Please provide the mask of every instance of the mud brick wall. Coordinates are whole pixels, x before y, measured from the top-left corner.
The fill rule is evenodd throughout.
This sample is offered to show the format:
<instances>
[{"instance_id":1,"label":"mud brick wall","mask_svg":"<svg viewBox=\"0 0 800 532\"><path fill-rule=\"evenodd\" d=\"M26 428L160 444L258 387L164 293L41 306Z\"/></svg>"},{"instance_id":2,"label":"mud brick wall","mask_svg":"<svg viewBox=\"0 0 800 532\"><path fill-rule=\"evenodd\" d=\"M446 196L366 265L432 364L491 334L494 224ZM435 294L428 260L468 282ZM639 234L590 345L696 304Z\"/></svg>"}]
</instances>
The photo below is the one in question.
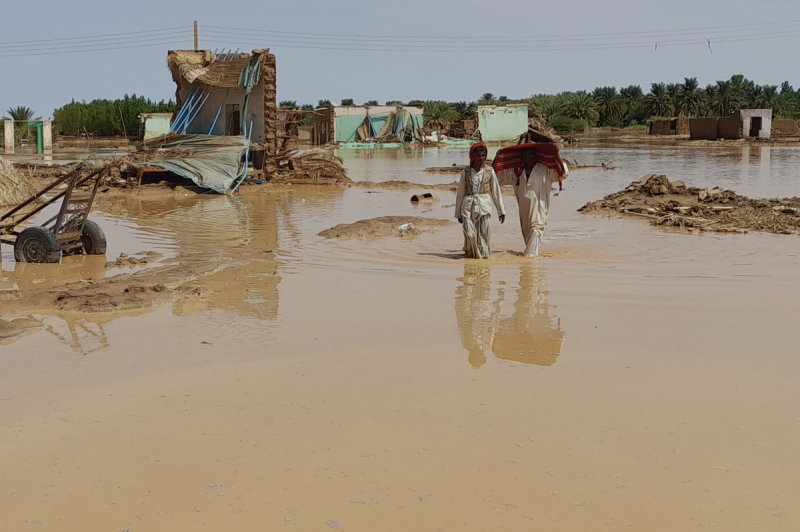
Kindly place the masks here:
<instances>
[{"instance_id":1,"label":"mud brick wall","mask_svg":"<svg viewBox=\"0 0 800 532\"><path fill-rule=\"evenodd\" d=\"M742 128L743 126L741 114L738 112L734 112L728 117L718 118L717 137L721 139L727 139L734 140L743 138Z\"/></svg>"},{"instance_id":2,"label":"mud brick wall","mask_svg":"<svg viewBox=\"0 0 800 532\"><path fill-rule=\"evenodd\" d=\"M268 53L264 53L262 63L262 78L264 86L264 148L265 152L264 157L264 174L267 179L274 178L277 172L278 127L277 112L276 71L276 60L275 55Z\"/></svg>"},{"instance_id":3,"label":"mud brick wall","mask_svg":"<svg viewBox=\"0 0 800 532\"><path fill-rule=\"evenodd\" d=\"M717 124L718 118L693 118L689 120L690 134L690 140L716 140L717 136Z\"/></svg>"},{"instance_id":4,"label":"mud brick wall","mask_svg":"<svg viewBox=\"0 0 800 532\"><path fill-rule=\"evenodd\" d=\"M797 124L797 123L792 120L772 120L772 137L800 137L800 129Z\"/></svg>"},{"instance_id":5,"label":"mud brick wall","mask_svg":"<svg viewBox=\"0 0 800 532\"><path fill-rule=\"evenodd\" d=\"M683 135L687 136L690 135L690 131L689 118L687 117L678 117L676 127L676 135Z\"/></svg>"},{"instance_id":6,"label":"mud brick wall","mask_svg":"<svg viewBox=\"0 0 800 532\"><path fill-rule=\"evenodd\" d=\"M654 119L650 124L649 135L670 135L670 130L671 120L667 119Z\"/></svg>"}]
</instances>

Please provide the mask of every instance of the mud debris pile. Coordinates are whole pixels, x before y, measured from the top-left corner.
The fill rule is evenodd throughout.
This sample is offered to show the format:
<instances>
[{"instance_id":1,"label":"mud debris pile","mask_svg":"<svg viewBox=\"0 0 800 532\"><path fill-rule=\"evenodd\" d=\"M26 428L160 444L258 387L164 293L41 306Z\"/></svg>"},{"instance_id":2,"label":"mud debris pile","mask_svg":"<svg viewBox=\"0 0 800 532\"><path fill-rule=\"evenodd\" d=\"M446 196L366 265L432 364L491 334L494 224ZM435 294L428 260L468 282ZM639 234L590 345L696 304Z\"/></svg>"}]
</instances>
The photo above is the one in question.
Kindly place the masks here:
<instances>
[{"instance_id":1,"label":"mud debris pile","mask_svg":"<svg viewBox=\"0 0 800 532\"><path fill-rule=\"evenodd\" d=\"M781 234L797 234L800 230L800 198L752 199L721 188L705 189L687 187L682 181L670 182L665 175L648 175L632 183L624 190L607 196L601 200L587 203L578 212L593 214L631 214L649 218L653 225L669 227L694 228L705 231L740 233L754 231Z\"/></svg>"},{"instance_id":2,"label":"mud debris pile","mask_svg":"<svg viewBox=\"0 0 800 532\"><path fill-rule=\"evenodd\" d=\"M320 232L318 236L331 239L349 240L354 239L368 239L395 236L405 238L417 236L423 233L435 233L439 228L453 226L455 222L448 220L420 217L398 216L387 216L370 219L360 220L351 224L340 224L332 228Z\"/></svg>"},{"instance_id":3,"label":"mud debris pile","mask_svg":"<svg viewBox=\"0 0 800 532\"><path fill-rule=\"evenodd\" d=\"M278 169L274 182L301 184L347 184L352 183L344 167L344 160L334 154L332 150L321 148L313 148L302 152L293 150L279 152L277 159Z\"/></svg>"}]
</instances>

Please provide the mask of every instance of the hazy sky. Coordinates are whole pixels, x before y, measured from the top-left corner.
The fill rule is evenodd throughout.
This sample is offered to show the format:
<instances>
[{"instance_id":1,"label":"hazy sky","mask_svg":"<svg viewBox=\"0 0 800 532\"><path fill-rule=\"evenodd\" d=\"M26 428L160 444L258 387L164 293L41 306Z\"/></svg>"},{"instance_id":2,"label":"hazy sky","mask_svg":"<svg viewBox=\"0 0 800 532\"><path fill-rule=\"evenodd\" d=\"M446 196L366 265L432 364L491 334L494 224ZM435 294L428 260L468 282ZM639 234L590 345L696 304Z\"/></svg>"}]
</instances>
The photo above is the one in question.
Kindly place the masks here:
<instances>
[{"instance_id":1,"label":"hazy sky","mask_svg":"<svg viewBox=\"0 0 800 532\"><path fill-rule=\"evenodd\" d=\"M484 91L516 98L565 90L592 89L596 86L640 84L646 92L653 81L682 81L684 77L697 77L702 85L740 73L760 83L779 84L786 79L800 87L800 71L796 58L800 43L800 3L796 0L608 0L533 1L515 0L407 0L398 3L373 0L281 2L258 0L229 0L222 2L172 0L127 2L103 0L39 0L33 4L6 0L0 9L0 112L17 105L27 105L46 118L58 107L73 99L115 98L134 93L157 99L174 97L174 85L164 63L167 49L191 49L191 21L200 21L200 48L240 47L247 50L268 46L278 57L278 98L316 104L321 99L354 98L357 104L367 100L412 99L476 100ZM26 48L9 48L9 42L83 37L168 28L185 26L185 43L84 53L2 57ZM249 32L272 31L360 35L416 36L423 52L330 50L324 43L317 49L286 47L269 38L238 34L234 29L212 37L209 26L236 28ZM679 38L679 30L779 22L786 23L796 20L798 24L764 29L764 40L712 43L712 54L705 43L655 48L655 41ZM559 50L530 52L489 49L476 53L437 53L425 48L433 36L453 38L438 41L449 47L481 48L496 38L547 40ZM629 42L654 41L645 48L563 50L567 46L582 42L595 43L586 34L632 33ZM320 44L310 36L284 35L285 40ZM740 31L752 35L760 29L751 26ZM356 42L365 45L379 42L365 38ZM650 40L646 32L663 32ZM496 41L493 45L519 47ZM60 42L52 51L64 48Z\"/></svg>"}]
</instances>

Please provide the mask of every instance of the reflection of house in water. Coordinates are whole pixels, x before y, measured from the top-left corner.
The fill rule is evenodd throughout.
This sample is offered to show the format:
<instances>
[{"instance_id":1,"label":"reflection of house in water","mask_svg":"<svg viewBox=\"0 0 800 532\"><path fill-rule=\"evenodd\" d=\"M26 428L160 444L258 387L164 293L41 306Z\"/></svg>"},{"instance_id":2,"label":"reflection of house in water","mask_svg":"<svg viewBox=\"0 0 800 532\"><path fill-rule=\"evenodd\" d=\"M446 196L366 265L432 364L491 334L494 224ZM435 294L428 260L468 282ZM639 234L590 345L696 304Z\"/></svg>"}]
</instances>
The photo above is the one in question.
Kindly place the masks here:
<instances>
[{"instance_id":1,"label":"reflection of house in water","mask_svg":"<svg viewBox=\"0 0 800 532\"><path fill-rule=\"evenodd\" d=\"M490 267L466 263L462 286L457 287L456 313L463 344L469 353L469 361L475 368L485 364L485 353L490 350L498 358L543 366L551 366L560 354L565 334L558 319L553 319L549 313L548 295L543 269L529 263L521 267L519 286L512 316L504 317L504 294L502 289L497 291L497 296L493 297L490 276Z\"/></svg>"},{"instance_id":2,"label":"reflection of house in water","mask_svg":"<svg viewBox=\"0 0 800 532\"><path fill-rule=\"evenodd\" d=\"M145 199L127 196L99 204L102 211L133 221L140 227L139 232L147 234L149 229L156 235L175 240L176 253L188 255L200 254L224 266L218 272L203 276L186 284L199 289L199 296L193 296L189 293L174 304L174 312L179 315L191 315L207 309L229 310L239 315L274 320L278 314L278 286L280 279L274 253L278 247L278 235L276 205L272 198L261 196L244 196L238 199L223 196L210 198L197 196Z\"/></svg>"}]
</instances>

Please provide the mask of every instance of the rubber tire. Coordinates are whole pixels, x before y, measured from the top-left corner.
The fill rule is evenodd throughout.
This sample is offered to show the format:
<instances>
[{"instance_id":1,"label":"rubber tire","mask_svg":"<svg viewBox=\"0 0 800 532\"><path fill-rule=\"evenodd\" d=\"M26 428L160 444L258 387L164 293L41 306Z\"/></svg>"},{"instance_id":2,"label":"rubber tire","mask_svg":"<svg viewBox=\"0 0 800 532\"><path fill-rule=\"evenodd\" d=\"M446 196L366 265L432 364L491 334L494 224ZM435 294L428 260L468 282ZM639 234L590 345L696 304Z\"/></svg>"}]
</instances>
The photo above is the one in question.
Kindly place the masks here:
<instances>
[{"instance_id":1,"label":"rubber tire","mask_svg":"<svg viewBox=\"0 0 800 532\"><path fill-rule=\"evenodd\" d=\"M88 255L105 255L107 248L107 242L105 234L98 224L90 220L86 220L81 238L83 245L83 252Z\"/></svg>"},{"instance_id":2,"label":"rubber tire","mask_svg":"<svg viewBox=\"0 0 800 532\"><path fill-rule=\"evenodd\" d=\"M59 263L61 259L61 250L59 242L52 232L42 227L33 226L25 229L18 235L14 247L14 256L16 261L22 263Z\"/></svg>"}]
</instances>

